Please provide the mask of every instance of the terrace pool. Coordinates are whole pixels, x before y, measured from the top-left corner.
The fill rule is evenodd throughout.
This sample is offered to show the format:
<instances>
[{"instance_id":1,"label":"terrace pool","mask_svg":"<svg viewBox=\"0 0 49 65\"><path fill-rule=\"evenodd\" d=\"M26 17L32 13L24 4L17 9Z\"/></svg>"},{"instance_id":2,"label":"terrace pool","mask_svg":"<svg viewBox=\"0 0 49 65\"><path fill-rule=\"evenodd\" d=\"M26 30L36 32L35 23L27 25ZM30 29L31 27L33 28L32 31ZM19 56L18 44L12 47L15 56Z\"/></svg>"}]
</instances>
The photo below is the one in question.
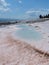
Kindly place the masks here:
<instances>
[{"instance_id":1,"label":"terrace pool","mask_svg":"<svg viewBox=\"0 0 49 65\"><path fill-rule=\"evenodd\" d=\"M25 40L30 41L36 40L37 41L41 40L42 36L41 33L37 32L34 27L24 24L19 24L21 25L16 25L17 28L21 28L15 32L15 36L18 38Z\"/></svg>"}]
</instances>

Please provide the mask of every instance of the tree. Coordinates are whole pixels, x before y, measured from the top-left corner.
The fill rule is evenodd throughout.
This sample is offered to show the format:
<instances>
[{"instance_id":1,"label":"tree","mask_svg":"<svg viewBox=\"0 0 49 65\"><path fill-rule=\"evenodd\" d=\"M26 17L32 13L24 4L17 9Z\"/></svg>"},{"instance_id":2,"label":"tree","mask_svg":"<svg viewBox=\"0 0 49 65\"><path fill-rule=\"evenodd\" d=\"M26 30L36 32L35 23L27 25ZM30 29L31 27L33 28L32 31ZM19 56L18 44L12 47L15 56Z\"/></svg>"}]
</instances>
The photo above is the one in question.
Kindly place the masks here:
<instances>
[{"instance_id":1,"label":"tree","mask_svg":"<svg viewBox=\"0 0 49 65\"><path fill-rule=\"evenodd\" d=\"M40 14L39 18L43 18L42 14L41 16Z\"/></svg>"},{"instance_id":2,"label":"tree","mask_svg":"<svg viewBox=\"0 0 49 65\"><path fill-rule=\"evenodd\" d=\"M49 14L43 16L41 15L40 14L39 18L49 18Z\"/></svg>"},{"instance_id":3,"label":"tree","mask_svg":"<svg viewBox=\"0 0 49 65\"><path fill-rule=\"evenodd\" d=\"M49 15L48 13L48 17L49 19Z\"/></svg>"}]
</instances>

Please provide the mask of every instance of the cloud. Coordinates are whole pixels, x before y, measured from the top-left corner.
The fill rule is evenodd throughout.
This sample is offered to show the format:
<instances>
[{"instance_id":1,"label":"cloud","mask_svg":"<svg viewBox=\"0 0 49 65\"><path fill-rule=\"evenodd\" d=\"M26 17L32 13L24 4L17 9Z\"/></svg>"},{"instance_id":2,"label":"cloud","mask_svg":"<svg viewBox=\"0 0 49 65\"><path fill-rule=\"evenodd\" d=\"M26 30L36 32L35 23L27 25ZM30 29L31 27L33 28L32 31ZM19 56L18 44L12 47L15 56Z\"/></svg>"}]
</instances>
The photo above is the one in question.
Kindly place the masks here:
<instances>
[{"instance_id":1,"label":"cloud","mask_svg":"<svg viewBox=\"0 0 49 65\"><path fill-rule=\"evenodd\" d=\"M49 13L49 9L36 9L38 10L34 9L32 9L27 11L24 13L29 14L33 14L40 15L40 14L44 15Z\"/></svg>"},{"instance_id":2,"label":"cloud","mask_svg":"<svg viewBox=\"0 0 49 65\"><path fill-rule=\"evenodd\" d=\"M9 11L10 9L11 8L7 7L11 5L5 1L7 0L0 0L0 11L4 12L2 11L6 12L4 11Z\"/></svg>"},{"instance_id":3,"label":"cloud","mask_svg":"<svg viewBox=\"0 0 49 65\"><path fill-rule=\"evenodd\" d=\"M45 15L49 13L49 9L45 9L41 8L43 9L31 9L24 12L24 14L19 16L18 18L23 19L29 20L39 18L39 16L40 14Z\"/></svg>"},{"instance_id":4,"label":"cloud","mask_svg":"<svg viewBox=\"0 0 49 65\"><path fill-rule=\"evenodd\" d=\"M10 11L10 8L5 8L2 6L0 6L0 11L5 12Z\"/></svg>"},{"instance_id":5,"label":"cloud","mask_svg":"<svg viewBox=\"0 0 49 65\"><path fill-rule=\"evenodd\" d=\"M0 3L5 7L9 6L11 4L8 3L4 0L0 0Z\"/></svg>"},{"instance_id":6,"label":"cloud","mask_svg":"<svg viewBox=\"0 0 49 65\"><path fill-rule=\"evenodd\" d=\"M25 19L29 19L38 18L40 14L45 15L49 13L49 9L45 9L41 8L43 9L31 9L26 11L23 17Z\"/></svg>"},{"instance_id":7,"label":"cloud","mask_svg":"<svg viewBox=\"0 0 49 65\"><path fill-rule=\"evenodd\" d=\"M26 11L26 14L35 13L39 13L40 11L33 10L31 11Z\"/></svg>"},{"instance_id":8,"label":"cloud","mask_svg":"<svg viewBox=\"0 0 49 65\"><path fill-rule=\"evenodd\" d=\"M18 1L21 5L22 1L21 0Z\"/></svg>"}]
</instances>

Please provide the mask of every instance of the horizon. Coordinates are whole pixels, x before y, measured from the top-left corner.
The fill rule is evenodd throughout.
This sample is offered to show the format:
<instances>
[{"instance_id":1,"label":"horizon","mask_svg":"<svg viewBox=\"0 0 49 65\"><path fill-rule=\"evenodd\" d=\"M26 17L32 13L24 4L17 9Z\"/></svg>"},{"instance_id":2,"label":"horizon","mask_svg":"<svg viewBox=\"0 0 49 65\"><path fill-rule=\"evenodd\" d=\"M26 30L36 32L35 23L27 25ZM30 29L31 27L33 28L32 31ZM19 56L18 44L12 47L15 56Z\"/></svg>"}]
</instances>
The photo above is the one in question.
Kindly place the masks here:
<instances>
[{"instance_id":1,"label":"horizon","mask_svg":"<svg viewBox=\"0 0 49 65\"><path fill-rule=\"evenodd\" d=\"M34 19L39 18L40 13L41 14L44 15L49 14L49 1L47 0L30 0L32 1L28 0L11 0L13 1L9 0L0 0L0 18L10 19L8 18L13 19L25 19L23 20L28 19Z\"/></svg>"}]
</instances>

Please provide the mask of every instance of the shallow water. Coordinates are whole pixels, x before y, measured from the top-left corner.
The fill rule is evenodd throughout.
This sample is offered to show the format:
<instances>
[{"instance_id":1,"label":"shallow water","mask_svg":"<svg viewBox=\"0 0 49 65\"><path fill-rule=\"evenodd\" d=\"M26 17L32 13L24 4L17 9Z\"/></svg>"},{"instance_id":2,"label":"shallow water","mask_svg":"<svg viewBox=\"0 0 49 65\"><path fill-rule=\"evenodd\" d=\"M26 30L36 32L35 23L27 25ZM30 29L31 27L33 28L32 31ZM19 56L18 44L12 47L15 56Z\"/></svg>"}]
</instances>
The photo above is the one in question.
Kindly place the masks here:
<instances>
[{"instance_id":1,"label":"shallow water","mask_svg":"<svg viewBox=\"0 0 49 65\"><path fill-rule=\"evenodd\" d=\"M24 24L19 24L21 25L16 25L17 28L22 28L20 29L15 32L15 36L18 38L30 41L36 40L35 41L41 40L42 36L41 33L37 32L34 27Z\"/></svg>"}]
</instances>

